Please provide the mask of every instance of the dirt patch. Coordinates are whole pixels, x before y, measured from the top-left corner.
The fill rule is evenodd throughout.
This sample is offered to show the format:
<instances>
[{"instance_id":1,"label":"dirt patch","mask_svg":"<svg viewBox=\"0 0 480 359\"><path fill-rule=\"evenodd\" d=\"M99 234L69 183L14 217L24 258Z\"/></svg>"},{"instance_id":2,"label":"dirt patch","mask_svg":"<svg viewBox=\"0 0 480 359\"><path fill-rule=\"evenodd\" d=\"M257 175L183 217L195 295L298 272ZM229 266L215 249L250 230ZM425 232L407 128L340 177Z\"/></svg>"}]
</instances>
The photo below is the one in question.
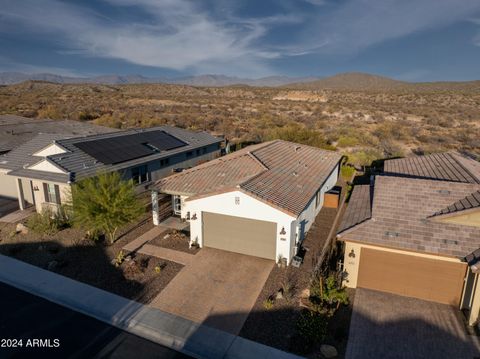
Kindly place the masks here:
<instances>
[{"instance_id":1,"label":"dirt patch","mask_svg":"<svg viewBox=\"0 0 480 359\"><path fill-rule=\"evenodd\" d=\"M196 247L189 248L189 238L187 234L181 231L173 230L169 230L171 231L166 232L150 241L149 244L155 245L161 247L184 252L191 254L196 254L201 248Z\"/></svg>"},{"instance_id":2,"label":"dirt patch","mask_svg":"<svg viewBox=\"0 0 480 359\"><path fill-rule=\"evenodd\" d=\"M26 234L15 234L15 224L0 224L0 253L77 280L142 303L147 303L157 296L183 267L179 264L139 254L124 261L118 267L114 263L124 245L151 229L153 225L148 215L139 221L124 227L118 240L112 246L105 242L97 243L85 238L85 233L79 229L69 228L50 236L46 235L39 235L30 231Z\"/></svg>"}]
</instances>

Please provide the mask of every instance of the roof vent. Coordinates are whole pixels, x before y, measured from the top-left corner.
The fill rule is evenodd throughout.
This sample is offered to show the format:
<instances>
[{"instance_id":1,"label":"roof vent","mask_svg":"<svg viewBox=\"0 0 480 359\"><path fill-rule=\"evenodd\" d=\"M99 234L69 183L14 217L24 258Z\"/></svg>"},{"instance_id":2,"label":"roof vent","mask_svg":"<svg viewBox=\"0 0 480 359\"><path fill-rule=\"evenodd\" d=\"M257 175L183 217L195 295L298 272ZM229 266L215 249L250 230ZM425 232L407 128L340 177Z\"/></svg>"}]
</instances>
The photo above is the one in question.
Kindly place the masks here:
<instances>
[{"instance_id":1,"label":"roof vent","mask_svg":"<svg viewBox=\"0 0 480 359\"><path fill-rule=\"evenodd\" d=\"M293 176L297 177L298 175L299 174L295 171L291 174L293 174Z\"/></svg>"},{"instance_id":2,"label":"roof vent","mask_svg":"<svg viewBox=\"0 0 480 359\"><path fill-rule=\"evenodd\" d=\"M294 152L297 152L302 148L299 146L295 146L294 150L296 151Z\"/></svg>"},{"instance_id":3,"label":"roof vent","mask_svg":"<svg viewBox=\"0 0 480 359\"><path fill-rule=\"evenodd\" d=\"M448 190L438 190L438 193L442 195L449 195L451 192Z\"/></svg>"},{"instance_id":4,"label":"roof vent","mask_svg":"<svg viewBox=\"0 0 480 359\"><path fill-rule=\"evenodd\" d=\"M399 236L399 233L394 231L386 231L385 234L388 238L389 237L395 238Z\"/></svg>"},{"instance_id":5,"label":"roof vent","mask_svg":"<svg viewBox=\"0 0 480 359\"><path fill-rule=\"evenodd\" d=\"M458 245L458 241L456 240L451 240L445 239L443 241L445 244L449 244Z\"/></svg>"}]
</instances>

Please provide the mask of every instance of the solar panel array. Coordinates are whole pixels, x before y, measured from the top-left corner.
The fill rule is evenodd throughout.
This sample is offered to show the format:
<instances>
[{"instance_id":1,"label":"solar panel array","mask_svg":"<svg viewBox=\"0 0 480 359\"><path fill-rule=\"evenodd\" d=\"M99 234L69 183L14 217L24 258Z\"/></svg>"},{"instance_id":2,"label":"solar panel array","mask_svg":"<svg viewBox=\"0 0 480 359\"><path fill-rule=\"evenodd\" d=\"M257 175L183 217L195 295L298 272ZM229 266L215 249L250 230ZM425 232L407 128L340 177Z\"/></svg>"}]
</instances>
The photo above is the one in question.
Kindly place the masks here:
<instances>
[{"instance_id":1,"label":"solar panel array","mask_svg":"<svg viewBox=\"0 0 480 359\"><path fill-rule=\"evenodd\" d=\"M83 151L104 164L116 164L139 158L148 156L162 151L166 151L185 146L188 144L171 135L163 131L159 130L158 131L142 132L133 134L75 143L76 147Z\"/></svg>"}]
</instances>

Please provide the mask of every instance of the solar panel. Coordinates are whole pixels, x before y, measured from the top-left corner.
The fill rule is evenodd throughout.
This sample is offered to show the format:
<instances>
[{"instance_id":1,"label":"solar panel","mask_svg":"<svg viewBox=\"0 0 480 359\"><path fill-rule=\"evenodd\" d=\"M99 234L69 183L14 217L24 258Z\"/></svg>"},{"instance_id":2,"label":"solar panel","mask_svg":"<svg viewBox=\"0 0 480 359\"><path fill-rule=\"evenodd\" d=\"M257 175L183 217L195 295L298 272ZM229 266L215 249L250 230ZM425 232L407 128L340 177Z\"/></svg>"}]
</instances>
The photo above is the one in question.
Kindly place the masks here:
<instances>
[{"instance_id":1,"label":"solar panel","mask_svg":"<svg viewBox=\"0 0 480 359\"><path fill-rule=\"evenodd\" d=\"M75 143L75 146L104 164L116 164L139 158L145 157L161 151L167 151L188 145L186 143L175 137L161 130L156 131L142 132L133 134L101 139Z\"/></svg>"}]
</instances>

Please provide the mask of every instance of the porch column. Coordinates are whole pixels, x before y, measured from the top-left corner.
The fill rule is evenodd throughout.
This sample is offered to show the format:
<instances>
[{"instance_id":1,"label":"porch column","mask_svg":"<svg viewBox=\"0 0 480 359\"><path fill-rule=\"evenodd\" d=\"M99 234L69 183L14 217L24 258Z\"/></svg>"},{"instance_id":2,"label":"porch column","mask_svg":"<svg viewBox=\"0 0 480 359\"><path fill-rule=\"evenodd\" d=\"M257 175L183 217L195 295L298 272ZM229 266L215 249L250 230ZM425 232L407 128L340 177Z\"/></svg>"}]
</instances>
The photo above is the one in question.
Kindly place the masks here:
<instances>
[{"instance_id":1,"label":"porch column","mask_svg":"<svg viewBox=\"0 0 480 359\"><path fill-rule=\"evenodd\" d=\"M20 178L17 178L17 183L16 181L18 196L19 206L20 210L24 210L25 208L25 201L23 189L22 182Z\"/></svg>"},{"instance_id":2,"label":"porch column","mask_svg":"<svg viewBox=\"0 0 480 359\"><path fill-rule=\"evenodd\" d=\"M468 321L468 325L472 326L477 323L478 319L479 319L480 309L480 287L479 276L480 276L477 272L475 276L475 281L473 291L473 298L471 306Z\"/></svg>"},{"instance_id":3,"label":"porch column","mask_svg":"<svg viewBox=\"0 0 480 359\"><path fill-rule=\"evenodd\" d=\"M152 208L152 212L153 224L155 225L159 225L160 221L159 220L159 214L158 195L158 191L154 190L152 190L151 194Z\"/></svg>"}]
</instances>

